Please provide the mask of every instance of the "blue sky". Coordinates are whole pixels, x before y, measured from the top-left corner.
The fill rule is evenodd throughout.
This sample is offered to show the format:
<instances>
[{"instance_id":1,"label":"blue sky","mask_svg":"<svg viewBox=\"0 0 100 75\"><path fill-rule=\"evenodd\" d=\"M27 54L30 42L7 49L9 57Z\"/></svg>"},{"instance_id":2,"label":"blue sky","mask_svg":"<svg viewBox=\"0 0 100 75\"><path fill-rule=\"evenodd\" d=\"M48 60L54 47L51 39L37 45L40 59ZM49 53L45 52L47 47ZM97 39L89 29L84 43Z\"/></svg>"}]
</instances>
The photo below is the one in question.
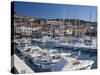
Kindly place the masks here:
<instances>
[{"instance_id":1,"label":"blue sky","mask_svg":"<svg viewBox=\"0 0 100 75\"><path fill-rule=\"evenodd\" d=\"M16 15L23 16L27 16L35 18L41 18L52 19L59 18L63 18L64 15L64 18L68 18L68 17L72 18L76 17L75 18L84 20L88 21L90 20L90 16L89 16L91 13L92 20L90 21L96 21L97 9L95 6L85 6L75 5L71 5L63 4L65 5L61 4L55 4L41 3L26 2L14 2L14 10L16 13Z\"/></svg>"}]
</instances>

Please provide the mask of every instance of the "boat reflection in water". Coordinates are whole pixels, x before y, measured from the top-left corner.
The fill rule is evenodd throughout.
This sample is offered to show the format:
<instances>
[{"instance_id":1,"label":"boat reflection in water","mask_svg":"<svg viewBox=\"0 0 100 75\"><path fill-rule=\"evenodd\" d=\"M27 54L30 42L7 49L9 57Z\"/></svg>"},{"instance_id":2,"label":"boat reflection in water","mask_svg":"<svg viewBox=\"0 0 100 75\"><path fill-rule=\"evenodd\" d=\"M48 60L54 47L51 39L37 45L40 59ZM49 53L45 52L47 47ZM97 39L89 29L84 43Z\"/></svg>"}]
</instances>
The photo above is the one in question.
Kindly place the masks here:
<instances>
[{"instance_id":1,"label":"boat reflection in water","mask_svg":"<svg viewBox=\"0 0 100 75\"><path fill-rule=\"evenodd\" d=\"M71 71L76 70L82 70L91 69L91 68L94 63L94 61L90 59L82 59L80 58L82 55L79 51L78 55L75 56L79 58L75 58L76 57L72 55L76 52L77 54L76 50L74 53L73 50L68 50L65 48L66 50L54 48L49 48L51 47L46 48L47 46L45 45L49 45L47 43L39 45L40 44L39 42L35 43L33 43L29 45L30 44L25 42L23 43L21 42L23 41L20 41L20 45L18 47L17 45L17 50L19 50L21 52L23 59L27 64L28 65L36 72L47 72L51 71L49 72L54 71L62 71L73 70ZM21 48L21 43L22 44L26 45L24 46L26 47L22 46ZM43 45L45 46L42 46Z\"/></svg>"}]
</instances>

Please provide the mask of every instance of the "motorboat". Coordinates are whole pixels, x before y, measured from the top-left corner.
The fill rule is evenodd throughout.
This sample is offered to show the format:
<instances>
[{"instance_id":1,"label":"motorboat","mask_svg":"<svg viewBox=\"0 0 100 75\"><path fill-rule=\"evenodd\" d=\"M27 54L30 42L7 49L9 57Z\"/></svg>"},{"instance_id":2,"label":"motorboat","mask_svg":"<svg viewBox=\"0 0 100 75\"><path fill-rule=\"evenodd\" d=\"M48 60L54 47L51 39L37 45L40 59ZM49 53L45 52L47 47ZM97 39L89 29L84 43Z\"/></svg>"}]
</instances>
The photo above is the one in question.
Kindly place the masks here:
<instances>
[{"instance_id":1,"label":"motorboat","mask_svg":"<svg viewBox=\"0 0 100 75\"><path fill-rule=\"evenodd\" d=\"M71 70L69 71L78 70L84 70L91 69L92 65L93 65L94 61L90 60L79 60L69 57L65 57L67 58L64 58L67 62L63 68L62 70L64 71L68 71Z\"/></svg>"}]
</instances>

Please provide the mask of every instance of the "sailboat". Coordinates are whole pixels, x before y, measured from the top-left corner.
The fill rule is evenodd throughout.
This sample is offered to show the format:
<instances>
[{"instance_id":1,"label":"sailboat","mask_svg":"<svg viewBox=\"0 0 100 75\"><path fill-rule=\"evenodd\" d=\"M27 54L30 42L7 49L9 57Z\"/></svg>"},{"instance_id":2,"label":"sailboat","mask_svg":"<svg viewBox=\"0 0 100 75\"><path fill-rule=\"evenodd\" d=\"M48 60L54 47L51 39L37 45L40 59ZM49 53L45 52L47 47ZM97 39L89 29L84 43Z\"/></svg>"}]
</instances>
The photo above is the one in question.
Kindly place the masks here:
<instances>
[{"instance_id":1,"label":"sailboat","mask_svg":"<svg viewBox=\"0 0 100 75\"><path fill-rule=\"evenodd\" d=\"M90 49L90 52L95 52L96 53L97 52L97 38L92 36L92 34L90 34L90 36L88 37L88 39L86 39L84 41L86 41L84 42L85 43L85 47L87 47L88 49ZM90 13L90 26L91 26L91 18L92 17ZM93 27L90 27L92 31ZM86 42L86 43L85 42Z\"/></svg>"}]
</instances>

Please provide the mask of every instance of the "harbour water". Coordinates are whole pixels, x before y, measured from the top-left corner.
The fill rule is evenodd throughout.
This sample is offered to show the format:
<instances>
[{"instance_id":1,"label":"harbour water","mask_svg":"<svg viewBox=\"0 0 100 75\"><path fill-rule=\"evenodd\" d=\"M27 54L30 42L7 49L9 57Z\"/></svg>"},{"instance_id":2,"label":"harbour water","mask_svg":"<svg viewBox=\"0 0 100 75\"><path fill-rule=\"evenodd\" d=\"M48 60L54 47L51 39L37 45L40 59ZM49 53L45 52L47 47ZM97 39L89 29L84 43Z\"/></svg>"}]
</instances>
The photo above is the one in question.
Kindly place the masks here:
<instances>
[{"instance_id":1,"label":"harbour water","mask_svg":"<svg viewBox=\"0 0 100 75\"><path fill-rule=\"evenodd\" d=\"M94 62L94 63L91 68L94 69L98 68L97 67L97 53L92 53L89 51L84 51L84 47L83 49L76 50L76 52L73 48L65 47L54 47L51 45L49 44L51 43L44 43L36 42L32 42L32 45L38 46L42 48L43 49L49 49L47 50L52 49L54 49L58 51L59 52L72 53L74 55L78 56L78 59L83 60L93 60ZM80 51L80 55L78 55L79 53Z\"/></svg>"},{"instance_id":2,"label":"harbour water","mask_svg":"<svg viewBox=\"0 0 100 75\"><path fill-rule=\"evenodd\" d=\"M36 46L41 48L41 49L49 51L50 50L56 50L58 54L59 53L71 53L70 57L72 57L79 60L90 60L94 61L94 62L91 67L91 69L96 69L97 67L97 52L91 52L91 48L90 50L85 50L85 48L80 48L76 50L75 49L74 47L64 46L59 47L55 47L53 43L44 42L38 41L32 41L32 40L29 42L32 47L36 47ZM35 72L50 72L59 71L63 71L63 69L65 65L66 62L67 64L66 60L65 60L62 58L59 60L60 61L55 64L50 64L49 67L51 68L47 68L45 69L41 68L41 65L39 66L34 63L33 63L31 58L27 56L26 58L26 55L22 52L18 52L21 50L16 49L15 53L22 61L23 59L25 63ZM41 59L40 57L39 61Z\"/></svg>"}]
</instances>

